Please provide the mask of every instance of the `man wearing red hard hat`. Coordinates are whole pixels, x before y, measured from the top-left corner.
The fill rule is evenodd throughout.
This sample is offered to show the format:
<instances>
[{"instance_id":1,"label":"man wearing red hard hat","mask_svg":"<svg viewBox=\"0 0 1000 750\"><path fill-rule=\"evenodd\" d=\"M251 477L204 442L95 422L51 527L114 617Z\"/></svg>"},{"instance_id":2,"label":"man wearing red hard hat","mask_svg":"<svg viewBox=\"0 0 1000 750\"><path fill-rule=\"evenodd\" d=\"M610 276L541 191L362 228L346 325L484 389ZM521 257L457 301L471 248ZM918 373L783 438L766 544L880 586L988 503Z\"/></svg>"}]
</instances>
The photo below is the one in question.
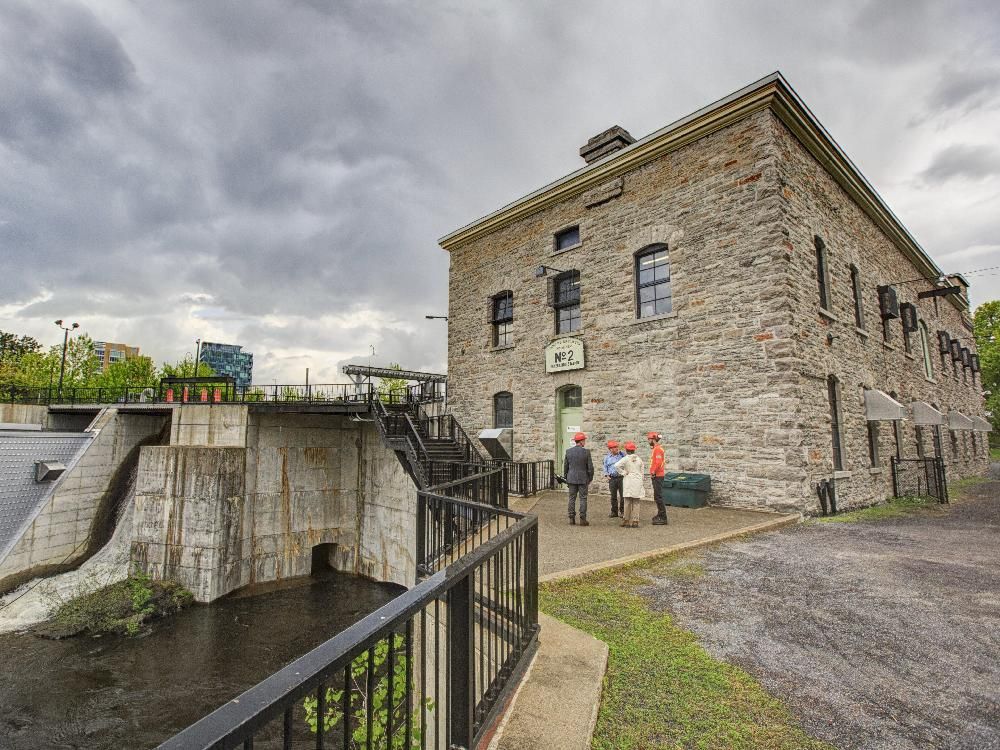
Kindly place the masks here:
<instances>
[{"instance_id":1,"label":"man wearing red hard hat","mask_svg":"<svg viewBox=\"0 0 1000 750\"><path fill-rule=\"evenodd\" d=\"M659 443L661 438L659 433L650 431L647 435L648 442L652 450L650 462L650 472L654 498L658 512L651 520L653 525L664 525L668 523L665 505L662 498L665 469L665 451Z\"/></svg>"},{"instance_id":2,"label":"man wearing red hard hat","mask_svg":"<svg viewBox=\"0 0 1000 750\"><path fill-rule=\"evenodd\" d=\"M575 445L567 450L564 459L564 474L568 489L568 515L570 524L576 524L576 501L579 496L580 526L589 526L587 519L587 506L588 486L594 477L594 467L590 452L584 445L587 436L581 432L577 432L573 437Z\"/></svg>"}]
</instances>

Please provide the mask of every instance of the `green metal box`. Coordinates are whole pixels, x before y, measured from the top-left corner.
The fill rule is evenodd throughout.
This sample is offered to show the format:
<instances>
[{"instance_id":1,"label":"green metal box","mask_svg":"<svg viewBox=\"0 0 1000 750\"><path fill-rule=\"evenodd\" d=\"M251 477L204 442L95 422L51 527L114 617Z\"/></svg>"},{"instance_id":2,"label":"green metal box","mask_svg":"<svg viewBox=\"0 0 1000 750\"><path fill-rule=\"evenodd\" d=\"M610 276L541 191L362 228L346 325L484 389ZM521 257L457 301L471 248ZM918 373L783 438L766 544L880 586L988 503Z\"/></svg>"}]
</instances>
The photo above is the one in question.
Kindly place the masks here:
<instances>
[{"instance_id":1,"label":"green metal box","mask_svg":"<svg viewBox=\"0 0 1000 750\"><path fill-rule=\"evenodd\" d=\"M679 507L700 508L706 506L711 487L710 475L681 472L669 472L664 475L664 504Z\"/></svg>"}]
</instances>

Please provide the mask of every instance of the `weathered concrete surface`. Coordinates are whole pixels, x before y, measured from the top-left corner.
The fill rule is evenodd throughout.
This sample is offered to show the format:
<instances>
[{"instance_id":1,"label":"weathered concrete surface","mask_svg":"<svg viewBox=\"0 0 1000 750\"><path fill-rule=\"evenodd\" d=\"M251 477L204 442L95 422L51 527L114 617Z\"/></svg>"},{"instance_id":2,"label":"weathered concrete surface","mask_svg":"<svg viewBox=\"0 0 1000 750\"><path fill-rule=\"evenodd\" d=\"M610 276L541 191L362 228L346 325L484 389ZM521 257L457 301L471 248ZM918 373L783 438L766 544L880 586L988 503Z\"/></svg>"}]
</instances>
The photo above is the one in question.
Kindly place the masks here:
<instances>
[{"instance_id":1,"label":"weathered concrete surface","mask_svg":"<svg viewBox=\"0 0 1000 750\"><path fill-rule=\"evenodd\" d=\"M188 405L173 410L172 414L170 444L178 446L229 447L244 447L248 445L247 438L249 411L246 406L221 404L215 405Z\"/></svg>"},{"instance_id":2,"label":"weathered concrete surface","mask_svg":"<svg viewBox=\"0 0 1000 750\"><path fill-rule=\"evenodd\" d=\"M142 451L138 481L132 559L153 576L173 578L188 586L200 601L210 601L244 585L310 574L314 546L324 545L328 563L336 569L408 586L415 582L415 488L392 451L384 447L373 424L335 415L253 412L246 407L186 405L174 410L173 433L182 444ZM190 445L200 439L212 445Z\"/></svg>"},{"instance_id":3,"label":"weathered concrete surface","mask_svg":"<svg viewBox=\"0 0 1000 750\"><path fill-rule=\"evenodd\" d=\"M490 750L589 750L601 697L603 678L607 668L608 646L592 636L540 612L541 637L535 659L518 690L504 721L489 746Z\"/></svg>"},{"instance_id":4,"label":"weathered concrete surface","mask_svg":"<svg viewBox=\"0 0 1000 750\"><path fill-rule=\"evenodd\" d=\"M967 490L967 499L941 512L873 523L813 524L726 544L684 559L686 564L701 564L706 574L700 577L657 576L645 594L655 606L669 611L715 656L743 667L790 707L810 734L845 750L921 750L929 748L984 750L1000 747L1000 553L996 544L1000 527L1000 480Z\"/></svg>"},{"instance_id":5,"label":"weathered concrete surface","mask_svg":"<svg viewBox=\"0 0 1000 750\"><path fill-rule=\"evenodd\" d=\"M0 403L0 423L35 425L46 426L48 419L48 407L43 405Z\"/></svg>"},{"instance_id":6,"label":"weathered concrete surface","mask_svg":"<svg viewBox=\"0 0 1000 750\"><path fill-rule=\"evenodd\" d=\"M144 441L159 433L165 423L165 417L145 414L123 414L107 408L93 424L94 438L76 465L61 478L53 494L9 554L0 564L0 589L15 585L22 580L75 565L82 556L97 551L91 542L102 541L95 539L95 521L99 521L99 509L122 462Z\"/></svg>"},{"instance_id":7,"label":"weathered concrete surface","mask_svg":"<svg viewBox=\"0 0 1000 750\"><path fill-rule=\"evenodd\" d=\"M565 492L551 491L542 494L531 510L539 519L539 576L564 575L571 571L583 572L601 567L607 567L634 559L638 556L665 553L677 545L715 540L719 535L730 535L760 530L759 525L769 523L797 523L798 516L714 507L695 509L668 507L669 526L653 526L648 522L655 513L655 505L650 501L641 503L640 529L621 529L619 518L607 518L609 509L605 499L591 503L588 515L590 527L570 526L567 521Z\"/></svg>"}]
</instances>

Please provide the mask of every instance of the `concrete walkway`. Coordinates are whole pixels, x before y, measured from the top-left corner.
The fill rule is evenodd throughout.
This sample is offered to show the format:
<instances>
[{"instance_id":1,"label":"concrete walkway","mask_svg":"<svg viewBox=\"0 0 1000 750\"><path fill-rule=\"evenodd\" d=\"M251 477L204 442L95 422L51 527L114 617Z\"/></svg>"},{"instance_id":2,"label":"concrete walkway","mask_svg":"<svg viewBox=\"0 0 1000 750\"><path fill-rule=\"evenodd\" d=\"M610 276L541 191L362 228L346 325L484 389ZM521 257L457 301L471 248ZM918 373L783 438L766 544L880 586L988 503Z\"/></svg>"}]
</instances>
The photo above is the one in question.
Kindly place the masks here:
<instances>
[{"instance_id":1,"label":"concrete walkway","mask_svg":"<svg viewBox=\"0 0 1000 750\"><path fill-rule=\"evenodd\" d=\"M511 508L539 516L539 568L541 581L554 580L717 542L744 534L774 529L799 522L798 516L734 510L711 507L700 509L668 508L669 526L651 526L649 520L656 511L652 502L643 502L640 529L621 529L620 519L608 518L609 501L606 496L592 496L588 516L590 527L568 525L565 492L551 491L532 498L512 499ZM585 633L541 613L540 646L534 660L514 698L511 707L488 747L492 750L589 750L595 725L607 663L608 646Z\"/></svg>"},{"instance_id":2,"label":"concrete walkway","mask_svg":"<svg viewBox=\"0 0 1000 750\"><path fill-rule=\"evenodd\" d=\"M575 575L640 559L711 543L742 534L770 529L797 522L798 516L710 507L698 509L668 507L669 526L652 526L649 521L655 513L655 505L650 501L641 503L640 529L621 529L619 518L607 518L610 509L608 496L591 496L588 517L590 527L568 525L566 492L550 491L532 498L514 499L511 504L515 510L537 514L539 521L539 573L542 581Z\"/></svg>"}]
</instances>

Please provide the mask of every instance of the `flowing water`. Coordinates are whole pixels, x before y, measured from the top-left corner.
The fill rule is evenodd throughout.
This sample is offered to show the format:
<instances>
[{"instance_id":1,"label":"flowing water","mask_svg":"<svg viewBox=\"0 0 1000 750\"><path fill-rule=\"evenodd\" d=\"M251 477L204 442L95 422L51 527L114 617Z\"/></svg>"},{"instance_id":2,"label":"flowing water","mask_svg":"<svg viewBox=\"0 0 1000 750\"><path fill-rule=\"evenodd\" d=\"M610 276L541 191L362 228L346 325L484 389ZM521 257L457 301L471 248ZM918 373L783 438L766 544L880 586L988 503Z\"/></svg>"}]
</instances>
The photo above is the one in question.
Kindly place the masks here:
<instances>
[{"instance_id":1,"label":"flowing water","mask_svg":"<svg viewBox=\"0 0 1000 750\"><path fill-rule=\"evenodd\" d=\"M402 588L331 571L280 590L225 598L207 606L196 606L172 618L154 623L151 634L134 638L107 636L96 638L84 636L61 641L46 640L28 633L0 635L0 750L82 749L113 750L153 747L302 654L315 647L398 595Z\"/></svg>"}]
</instances>

